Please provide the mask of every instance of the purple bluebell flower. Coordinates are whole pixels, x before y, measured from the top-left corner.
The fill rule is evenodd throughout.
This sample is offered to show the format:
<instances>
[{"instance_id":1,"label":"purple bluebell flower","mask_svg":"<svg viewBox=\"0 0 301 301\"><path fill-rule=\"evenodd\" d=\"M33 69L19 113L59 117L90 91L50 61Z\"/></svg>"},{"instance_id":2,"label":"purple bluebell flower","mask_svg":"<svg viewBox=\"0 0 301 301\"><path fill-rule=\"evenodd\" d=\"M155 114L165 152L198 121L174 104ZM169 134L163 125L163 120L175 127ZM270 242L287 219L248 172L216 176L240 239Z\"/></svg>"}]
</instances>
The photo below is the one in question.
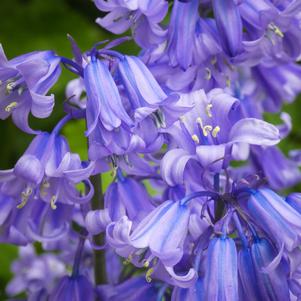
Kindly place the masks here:
<instances>
[{"instance_id":1,"label":"purple bluebell flower","mask_svg":"<svg viewBox=\"0 0 301 301\"><path fill-rule=\"evenodd\" d=\"M232 57L236 56L242 52L242 40L243 28L238 6L233 0L224 0L226 1L213 0L213 9L218 31L220 35L221 44L225 53Z\"/></svg>"},{"instance_id":2,"label":"purple bluebell flower","mask_svg":"<svg viewBox=\"0 0 301 301\"><path fill-rule=\"evenodd\" d=\"M183 243L188 231L188 224L190 211L188 207L180 202L166 201L154 210L144 219L138 225L134 230L130 237L131 245L138 249L149 247L153 255L158 257L166 266L172 266L179 262L183 254Z\"/></svg>"},{"instance_id":3,"label":"purple bluebell flower","mask_svg":"<svg viewBox=\"0 0 301 301\"><path fill-rule=\"evenodd\" d=\"M28 124L28 116L30 112L37 118L46 118L51 114L54 104L54 95L47 96L48 91L56 82L61 72L60 63L60 58L51 51L38 51L19 56L11 60L7 60L1 45L0 47L0 119L7 119L11 114L15 124L24 131L30 133L34 133Z\"/></svg>"},{"instance_id":4,"label":"purple bluebell flower","mask_svg":"<svg viewBox=\"0 0 301 301\"><path fill-rule=\"evenodd\" d=\"M1 192L6 195L14 197L17 201L21 201L18 207L21 208L31 199L40 197L47 202L54 208L57 200L67 204L83 202L89 200L93 191L88 178L95 168L92 162L88 165L83 165L78 155L70 153L69 147L65 139L61 136L57 136L54 134L49 134L44 132L36 136L22 157L17 162L14 168L10 170L1 171L0 176L1 188ZM90 192L87 196L81 197L76 189L75 185L83 180L87 181L87 186L90 186Z\"/></svg>"},{"instance_id":5,"label":"purple bluebell flower","mask_svg":"<svg viewBox=\"0 0 301 301\"><path fill-rule=\"evenodd\" d=\"M239 273L244 293L247 298L255 298L259 300L289 300L289 291L287 273L288 268L286 262L282 259L279 263L273 270L268 272L264 270L274 259L277 255L275 248L270 244L268 240L256 237L250 248L245 248L239 252Z\"/></svg>"},{"instance_id":6,"label":"purple bluebell flower","mask_svg":"<svg viewBox=\"0 0 301 301\"><path fill-rule=\"evenodd\" d=\"M166 102L167 103L177 101L179 97L175 94L168 95L164 92L148 69L139 58L132 56L125 56L119 61L118 66L119 76L124 87L130 103L130 110L133 110L133 116L136 121L140 121L151 113L157 110Z\"/></svg>"},{"instance_id":7,"label":"purple bluebell flower","mask_svg":"<svg viewBox=\"0 0 301 301\"><path fill-rule=\"evenodd\" d=\"M99 25L116 34L120 34L131 28L135 40L142 48L149 48L163 41L166 34L166 32L159 24L164 18L168 10L168 3L163 0L157 0L153 1L149 0L143 1L120 1L112 0L108 1L100 0L94 0L96 7L101 10L108 13L105 17L96 19L96 21Z\"/></svg>"},{"instance_id":8,"label":"purple bluebell flower","mask_svg":"<svg viewBox=\"0 0 301 301\"><path fill-rule=\"evenodd\" d=\"M291 252L292 251L299 246L300 242L301 216L297 211L286 202L284 198L267 188L263 188L258 190L251 190L249 199L245 205L246 210L252 219L253 223L265 232L277 244L279 248L283 245L287 251Z\"/></svg>"},{"instance_id":9,"label":"purple bluebell flower","mask_svg":"<svg viewBox=\"0 0 301 301\"><path fill-rule=\"evenodd\" d=\"M251 118L242 118L240 104L238 100L219 89L214 89L207 95L201 90L190 93L190 97L195 100L195 107L187 113L177 122L165 131L171 136L178 148L174 148L168 151L161 162L161 172L164 179L169 185L183 184L183 177L187 164L191 159L196 160L201 164L202 168L214 171L218 171L227 166L227 162L232 159L245 160L248 156L248 145L264 145L268 146L276 144L280 141L279 130L274 126L259 119Z\"/></svg>"},{"instance_id":10,"label":"purple bluebell flower","mask_svg":"<svg viewBox=\"0 0 301 301\"><path fill-rule=\"evenodd\" d=\"M125 110L117 87L105 62L99 60L92 56L90 62L84 67L84 79L87 96L87 106L86 110L87 118L87 129L88 127L87 135L90 135L95 129L99 122L106 129L110 131L116 128L120 127L122 121L128 125L132 125L132 121Z\"/></svg>"},{"instance_id":11,"label":"purple bluebell flower","mask_svg":"<svg viewBox=\"0 0 301 301\"><path fill-rule=\"evenodd\" d=\"M238 281L237 252L234 240L228 237L218 237L220 238L215 238L210 241L206 261L206 267L204 283L205 296L205 300L239 300L238 293Z\"/></svg>"},{"instance_id":12,"label":"purple bluebell flower","mask_svg":"<svg viewBox=\"0 0 301 301\"><path fill-rule=\"evenodd\" d=\"M262 52L261 56L271 58L281 63L296 60L300 54L301 50L301 45L299 39L301 29L299 23L300 4L296 1L291 1L284 4L280 5L271 1L255 1L257 2L247 0L239 4L239 8L240 14L246 25L247 31L246 37L251 40L258 40L259 42L257 52Z\"/></svg>"},{"instance_id":13,"label":"purple bluebell flower","mask_svg":"<svg viewBox=\"0 0 301 301\"><path fill-rule=\"evenodd\" d=\"M286 102L291 103L295 98L300 91L300 84L301 68L299 65L293 63L285 64L273 66L265 66L263 63L251 69L252 70L252 74L256 82L258 89L257 93L258 97L263 101L264 110L272 112L278 112L282 106Z\"/></svg>"},{"instance_id":14,"label":"purple bluebell flower","mask_svg":"<svg viewBox=\"0 0 301 301\"><path fill-rule=\"evenodd\" d=\"M267 148L255 147L252 148L251 159L257 171L262 171L268 182L270 187L277 190L286 188L291 187L296 184L300 182L301 178L301 174L299 169L295 162L286 157L277 147L272 146ZM277 161L277 165L273 164Z\"/></svg>"},{"instance_id":15,"label":"purple bluebell flower","mask_svg":"<svg viewBox=\"0 0 301 301\"><path fill-rule=\"evenodd\" d=\"M239 252L239 274L244 295L247 300L290 300L287 275L288 268L286 263L283 259L272 271L268 272L264 271L265 267L271 263L277 255L275 248L265 239L261 239L257 237L251 245L250 247L244 248Z\"/></svg>"},{"instance_id":16,"label":"purple bluebell flower","mask_svg":"<svg viewBox=\"0 0 301 301\"><path fill-rule=\"evenodd\" d=\"M168 33L166 50L168 54L169 58L170 65L174 67L178 65L182 68L186 69L192 64L194 56L194 46L196 35L196 25L199 18L198 9L199 1L195 0L184 2L176 0L173 6L170 23L168 29Z\"/></svg>"},{"instance_id":17,"label":"purple bluebell flower","mask_svg":"<svg viewBox=\"0 0 301 301\"><path fill-rule=\"evenodd\" d=\"M112 187L108 196L105 197L105 207L108 208L112 220L116 220L116 217L120 214L116 214L114 211L124 212L129 218L132 221L136 220L140 220L148 213L154 209L154 207L151 202L151 199L142 183L139 182L129 177L124 177L119 170L118 180L117 183L110 184ZM123 208L117 209L116 202L120 203ZM120 215L118 219L121 217Z\"/></svg>"}]
</instances>

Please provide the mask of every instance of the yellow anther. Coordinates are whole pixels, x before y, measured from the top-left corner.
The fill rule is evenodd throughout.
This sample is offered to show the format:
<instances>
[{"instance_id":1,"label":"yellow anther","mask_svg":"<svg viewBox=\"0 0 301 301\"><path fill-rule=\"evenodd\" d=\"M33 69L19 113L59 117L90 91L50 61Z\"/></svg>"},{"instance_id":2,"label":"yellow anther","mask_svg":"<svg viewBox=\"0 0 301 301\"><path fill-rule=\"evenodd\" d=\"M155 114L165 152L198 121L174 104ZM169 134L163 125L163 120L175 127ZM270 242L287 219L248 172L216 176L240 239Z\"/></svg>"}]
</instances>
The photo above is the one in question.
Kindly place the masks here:
<instances>
[{"instance_id":1,"label":"yellow anther","mask_svg":"<svg viewBox=\"0 0 301 301\"><path fill-rule=\"evenodd\" d=\"M200 143L198 136L194 134L194 135L191 136L192 140L198 144Z\"/></svg>"},{"instance_id":2,"label":"yellow anther","mask_svg":"<svg viewBox=\"0 0 301 301\"><path fill-rule=\"evenodd\" d=\"M206 107L206 113L209 118L213 117L212 116L212 114L211 110L213 106L212 104L208 104Z\"/></svg>"},{"instance_id":3,"label":"yellow anther","mask_svg":"<svg viewBox=\"0 0 301 301\"><path fill-rule=\"evenodd\" d=\"M17 102L11 102L10 104L5 107L5 111L9 113L15 108L17 107Z\"/></svg>"},{"instance_id":4,"label":"yellow anther","mask_svg":"<svg viewBox=\"0 0 301 301\"><path fill-rule=\"evenodd\" d=\"M50 201L50 205L53 210L57 209L57 208L56 204L55 204L57 200L57 196L55 195L53 196L52 196Z\"/></svg>"},{"instance_id":5,"label":"yellow anther","mask_svg":"<svg viewBox=\"0 0 301 301\"><path fill-rule=\"evenodd\" d=\"M147 270L145 277L146 280L149 284L152 280L151 275L153 274L154 270L155 269L151 268Z\"/></svg>"},{"instance_id":6,"label":"yellow anther","mask_svg":"<svg viewBox=\"0 0 301 301\"><path fill-rule=\"evenodd\" d=\"M205 78L206 80L210 80L212 76L211 70L209 68L205 68L206 73Z\"/></svg>"},{"instance_id":7,"label":"yellow anther","mask_svg":"<svg viewBox=\"0 0 301 301\"><path fill-rule=\"evenodd\" d=\"M6 93L9 94L12 92L15 87L15 83L13 82L9 82L6 86Z\"/></svg>"},{"instance_id":8,"label":"yellow anther","mask_svg":"<svg viewBox=\"0 0 301 301\"><path fill-rule=\"evenodd\" d=\"M18 205L17 206L18 209L22 209L27 203L29 198L32 193L32 189L29 187L27 187L25 191L22 192L21 197L22 195L21 199L21 203Z\"/></svg>"},{"instance_id":9,"label":"yellow anther","mask_svg":"<svg viewBox=\"0 0 301 301\"><path fill-rule=\"evenodd\" d=\"M220 128L221 127L217 126L212 130L212 135L215 139L220 131Z\"/></svg>"},{"instance_id":10,"label":"yellow anther","mask_svg":"<svg viewBox=\"0 0 301 301\"><path fill-rule=\"evenodd\" d=\"M199 127L203 130L202 131L203 134L206 138L211 130L212 132L212 126L210 125L206 125L204 126L201 118L199 116L196 120L196 122L201 126Z\"/></svg>"},{"instance_id":11,"label":"yellow anther","mask_svg":"<svg viewBox=\"0 0 301 301\"><path fill-rule=\"evenodd\" d=\"M285 37L284 36L283 32L280 30L280 28L273 23L270 23L268 27L268 28L274 32L275 34L281 38Z\"/></svg>"},{"instance_id":12,"label":"yellow anther","mask_svg":"<svg viewBox=\"0 0 301 301\"><path fill-rule=\"evenodd\" d=\"M123 264L126 265L130 264L133 258L131 254L130 254L127 259L123 261Z\"/></svg>"},{"instance_id":13,"label":"yellow anther","mask_svg":"<svg viewBox=\"0 0 301 301\"><path fill-rule=\"evenodd\" d=\"M116 177L118 168L117 166L113 166L111 173L111 175L114 179Z\"/></svg>"},{"instance_id":14,"label":"yellow anther","mask_svg":"<svg viewBox=\"0 0 301 301\"><path fill-rule=\"evenodd\" d=\"M202 128L203 134L206 138L211 130L212 132L212 126L210 125L206 125Z\"/></svg>"},{"instance_id":15,"label":"yellow anther","mask_svg":"<svg viewBox=\"0 0 301 301\"><path fill-rule=\"evenodd\" d=\"M228 88L229 87L231 86L231 81L228 77L226 80L226 84Z\"/></svg>"},{"instance_id":16,"label":"yellow anther","mask_svg":"<svg viewBox=\"0 0 301 301\"><path fill-rule=\"evenodd\" d=\"M151 263L147 260L144 260L143 267L148 268L150 264Z\"/></svg>"}]
</instances>

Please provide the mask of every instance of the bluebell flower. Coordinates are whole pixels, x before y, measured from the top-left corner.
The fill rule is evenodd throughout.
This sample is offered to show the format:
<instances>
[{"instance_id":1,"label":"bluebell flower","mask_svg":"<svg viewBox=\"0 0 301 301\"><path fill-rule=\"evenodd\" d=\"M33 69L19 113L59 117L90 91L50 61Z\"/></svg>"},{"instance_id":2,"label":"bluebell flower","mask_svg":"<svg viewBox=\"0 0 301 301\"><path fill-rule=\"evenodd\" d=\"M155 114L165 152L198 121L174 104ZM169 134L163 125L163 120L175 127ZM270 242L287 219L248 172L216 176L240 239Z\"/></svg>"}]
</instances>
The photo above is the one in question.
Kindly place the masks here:
<instances>
[{"instance_id":1,"label":"bluebell flower","mask_svg":"<svg viewBox=\"0 0 301 301\"><path fill-rule=\"evenodd\" d=\"M301 68L299 65L292 63L288 64L285 64L273 66L268 66L261 64L251 69L255 81L257 86L257 93L258 97L262 100L265 111L274 112L278 112L281 108L283 104L287 102L291 103L300 92L300 84Z\"/></svg>"},{"instance_id":2,"label":"bluebell flower","mask_svg":"<svg viewBox=\"0 0 301 301\"><path fill-rule=\"evenodd\" d=\"M66 141L62 136L57 136L54 134L49 134L44 132L36 136L24 154L17 162L14 168L9 170L5 170L0 172L1 192L6 195L14 197L19 203L18 208L24 207L29 200L40 197L47 202L55 209L55 202L59 201L67 204L84 202L88 200L94 192L88 179L94 169L94 163L84 165L77 154L72 154ZM80 196L75 186L82 181L87 181L87 186L90 186L90 193L83 197Z\"/></svg>"},{"instance_id":3,"label":"bluebell flower","mask_svg":"<svg viewBox=\"0 0 301 301\"><path fill-rule=\"evenodd\" d=\"M118 66L119 76L124 87L127 96L129 100L130 109L136 121L140 121L151 113L157 110L166 103L168 106L170 102L176 102L179 98L177 94L167 95L162 89L146 66L139 58L132 56L125 56L119 61Z\"/></svg>"},{"instance_id":4,"label":"bluebell flower","mask_svg":"<svg viewBox=\"0 0 301 301\"><path fill-rule=\"evenodd\" d=\"M286 62L290 62L297 59L301 52L301 45L298 38L300 35L301 29L299 23L300 18L298 13L300 12L300 5L297 0L280 4L269 1L255 1L257 2L247 0L239 4L239 11L242 18L245 22L247 29L246 37L251 40L258 40L259 42L257 49L257 53L261 52L261 56L265 56L281 63Z\"/></svg>"},{"instance_id":5,"label":"bluebell flower","mask_svg":"<svg viewBox=\"0 0 301 301\"><path fill-rule=\"evenodd\" d=\"M222 237L212 239L209 244L209 246L206 261L206 266L204 282L205 300L229 300L233 301L235 300L239 300L238 293L238 275L237 256L237 252L234 240L231 238L222 236Z\"/></svg>"},{"instance_id":6,"label":"bluebell flower","mask_svg":"<svg viewBox=\"0 0 301 301\"><path fill-rule=\"evenodd\" d=\"M194 52L194 47L196 32L196 25L199 18L198 8L199 4L199 0L194 0L185 2L176 0L174 3L172 10L170 23L168 29L168 33L166 50L169 57L169 61L170 65L174 67L178 65L182 68L186 69L192 64L195 53Z\"/></svg>"},{"instance_id":7,"label":"bluebell flower","mask_svg":"<svg viewBox=\"0 0 301 301\"><path fill-rule=\"evenodd\" d=\"M279 248L283 245L287 251L291 252L292 251L299 246L301 237L301 216L298 211L297 211L286 202L284 198L267 188L263 188L258 190L250 190L251 194L247 202L244 206L252 219L253 223L265 232L277 244Z\"/></svg>"},{"instance_id":8,"label":"bluebell flower","mask_svg":"<svg viewBox=\"0 0 301 301\"><path fill-rule=\"evenodd\" d=\"M299 169L295 162L284 155L281 150L274 146L265 148L257 147L253 147L251 154L251 159L255 166L255 169L262 170L271 188L276 190L288 188L293 186L300 182L301 178L301 174ZM277 165L273 164L277 161Z\"/></svg>"},{"instance_id":9,"label":"bluebell flower","mask_svg":"<svg viewBox=\"0 0 301 301\"><path fill-rule=\"evenodd\" d=\"M87 122L87 135L90 135L95 129L99 122L106 129L110 131L116 128L120 127L122 121L128 125L132 125L132 121L125 110L117 87L107 66L103 61L99 60L92 56L90 62L84 67L84 80L87 96L86 114Z\"/></svg>"},{"instance_id":10,"label":"bluebell flower","mask_svg":"<svg viewBox=\"0 0 301 301\"><path fill-rule=\"evenodd\" d=\"M0 47L0 119L5 119L12 115L13 121L19 128L28 133L34 133L28 124L28 116L30 112L37 118L46 118L51 114L54 104L54 95L46 96L50 89L56 82L61 72L60 63L60 58L52 51L38 51L19 56L11 60L7 60L1 45Z\"/></svg>"},{"instance_id":11,"label":"bluebell flower","mask_svg":"<svg viewBox=\"0 0 301 301\"><path fill-rule=\"evenodd\" d=\"M188 230L188 226L190 211L188 205L183 205L179 202L167 201L152 211L146 218L142 220L134 230L130 237L131 245L140 249L149 247L153 255L158 257L167 266L172 266L179 262L183 254L183 246Z\"/></svg>"},{"instance_id":12,"label":"bluebell flower","mask_svg":"<svg viewBox=\"0 0 301 301\"><path fill-rule=\"evenodd\" d=\"M255 238L251 246L242 249L239 254L239 273L243 292L245 300L290 300L287 274L288 268L286 263L283 259L272 271L268 272L264 270L274 259L277 255L277 253L273 246L265 239Z\"/></svg>"},{"instance_id":13,"label":"bluebell flower","mask_svg":"<svg viewBox=\"0 0 301 301\"><path fill-rule=\"evenodd\" d=\"M96 21L99 25L116 34L121 34L131 28L134 38L138 45L144 48L149 48L163 41L166 35L166 31L159 24L164 18L168 10L168 3L163 0L157 0L153 1L149 0L143 1L118 1L112 0L108 1L100 0L94 0L96 7L101 10L108 13L105 17L96 19Z\"/></svg>"},{"instance_id":14,"label":"bluebell flower","mask_svg":"<svg viewBox=\"0 0 301 301\"><path fill-rule=\"evenodd\" d=\"M279 130L274 126L257 118L243 118L239 101L235 98L220 89L214 89L206 95L203 90L195 91L188 95L195 101L195 106L171 127L166 130L171 137L177 147L173 148L166 153L161 163L161 172L165 181L170 185L182 184L185 170L190 160L195 160L199 162L202 168L217 172L226 166L231 159L245 160L248 156L248 145L263 145L268 146L276 144L280 141Z\"/></svg>"},{"instance_id":15,"label":"bluebell flower","mask_svg":"<svg viewBox=\"0 0 301 301\"><path fill-rule=\"evenodd\" d=\"M221 44L225 53L233 57L241 53L242 51L242 39L243 29L241 17L239 11L238 5L232 0L227 0L221 1L217 0L213 0L213 7L214 15L219 33Z\"/></svg>"}]
</instances>

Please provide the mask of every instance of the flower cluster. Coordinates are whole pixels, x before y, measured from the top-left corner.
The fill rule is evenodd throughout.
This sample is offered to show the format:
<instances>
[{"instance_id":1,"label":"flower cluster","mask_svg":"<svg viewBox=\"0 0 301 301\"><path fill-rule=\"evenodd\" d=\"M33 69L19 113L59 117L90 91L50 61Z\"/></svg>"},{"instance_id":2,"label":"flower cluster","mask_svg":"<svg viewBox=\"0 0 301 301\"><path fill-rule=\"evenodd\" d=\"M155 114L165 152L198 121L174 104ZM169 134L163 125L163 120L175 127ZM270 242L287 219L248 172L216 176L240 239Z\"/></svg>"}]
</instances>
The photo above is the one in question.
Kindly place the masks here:
<instances>
[{"instance_id":1,"label":"flower cluster","mask_svg":"<svg viewBox=\"0 0 301 301\"><path fill-rule=\"evenodd\" d=\"M75 300L140 301L166 300L177 301L300 300L301 293L301 193L281 194L281 190L290 188L301 182L299 166L301 150L294 150L288 158L276 145L290 133L292 127L290 115L282 111L283 104L293 102L301 89L301 67L297 64L301 55L301 0L174 0L171 4L164 0L94 0L96 7L106 14L95 22L115 34L122 34L131 28L132 38L142 48L138 56L125 55L115 50L118 45L132 39L128 37L96 43L90 50L82 51L70 36L74 57L69 59L49 51L37 51L8 60L0 48L0 119L11 117L17 127L34 136L31 144L12 169L0 171L0 242L20 245L20 258L11 266L16 277L7 285L7 293L11 297L25 291L29 300ZM77 76L67 86L63 117L50 133L32 130L28 122L29 113L38 118L49 117L54 105L54 95L46 95L59 78L62 65ZM65 124L79 119L85 119L88 150L88 161L82 161L79 155L71 152L68 142L61 132ZM104 193L101 188L101 174L112 171L113 180ZM265 111L280 116L281 123L272 124L264 120ZM35 252L36 241L43 250L42 255Z\"/></svg>"}]
</instances>

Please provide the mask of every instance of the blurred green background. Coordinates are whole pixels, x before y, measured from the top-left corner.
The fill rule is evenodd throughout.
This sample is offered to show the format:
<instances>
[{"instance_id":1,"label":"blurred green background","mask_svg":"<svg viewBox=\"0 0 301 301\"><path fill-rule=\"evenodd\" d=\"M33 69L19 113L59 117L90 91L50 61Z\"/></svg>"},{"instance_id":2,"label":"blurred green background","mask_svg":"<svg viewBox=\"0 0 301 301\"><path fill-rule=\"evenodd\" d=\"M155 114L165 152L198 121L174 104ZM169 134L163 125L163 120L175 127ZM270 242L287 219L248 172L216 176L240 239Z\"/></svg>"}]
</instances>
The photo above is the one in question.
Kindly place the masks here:
<instances>
[{"instance_id":1,"label":"blurred green background","mask_svg":"<svg viewBox=\"0 0 301 301\"><path fill-rule=\"evenodd\" d=\"M82 50L88 49L96 42L112 37L109 33L103 30L95 23L95 19L101 15L91 0L1 0L0 17L0 40L8 58L12 58L18 55L31 51L53 49L61 56L72 57L70 44L66 37L67 33L71 34ZM7 169L12 167L31 141L32 137L18 130L9 119L0 123L0 133L1 137L0 148L0 169ZM56 107L50 118L43 120L30 119L30 123L34 129L50 130L63 115L61 104L65 100L64 90L66 83L74 77L65 69L59 81L52 90L56 97ZM294 104L285 106L284 110L292 115L294 124L293 132L281 145L285 152L291 149L301 148L301 97ZM14 246L0 245L0 300L5 300L4 287L11 277L10 268L10 263L17 255L17 250ZM83 159L86 159L86 143L83 135L84 123L72 121L64 130L73 151L80 153ZM132 43L128 42L118 48L122 51L128 53L137 53L137 49ZM271 121L279 121L278 117L268 115L267 119Z\"/></svg>"}]
</instances>

